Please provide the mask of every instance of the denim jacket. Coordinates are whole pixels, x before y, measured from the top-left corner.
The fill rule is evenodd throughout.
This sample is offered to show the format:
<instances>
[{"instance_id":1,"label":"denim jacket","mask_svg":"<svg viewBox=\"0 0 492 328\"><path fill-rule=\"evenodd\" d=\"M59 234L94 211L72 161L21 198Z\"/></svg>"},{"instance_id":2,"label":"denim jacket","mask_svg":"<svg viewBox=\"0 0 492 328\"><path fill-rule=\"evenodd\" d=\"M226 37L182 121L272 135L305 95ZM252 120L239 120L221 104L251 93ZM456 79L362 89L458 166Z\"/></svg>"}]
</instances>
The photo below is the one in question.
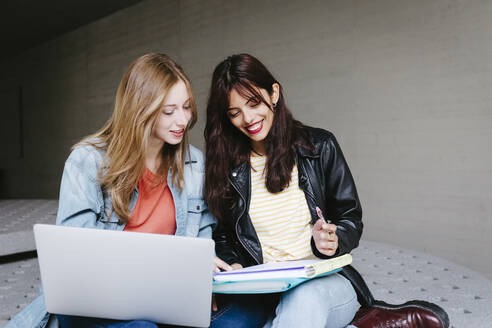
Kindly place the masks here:
<instances>
[{"instance_id":1,"label":"denim jacket","mask_svg":"<svg viewBox=\"0 0 492 328\"><path fill-rule=\"evenodd\" d=\"M73 150L65 164L60 190L59 203L56 224L61 225L116 230L124 230L125 224L120 224L115 212L109 217L106 217L111 208L111 200L102 190L98 180L99 168L103 160L105 152L92 146L82 146ZM168 184L174 200L176 220L176 235L181 236L211 238L212 232L216 224L216 220L209 212L202 195L202 188L204 176L204 161L201 151L190 145L190 151L185 163L184 180L184 187L181 193L172 182L171 174L168 175ZM46 310L42 288L39 296L8 323L6 328L21 327L46 327L51 315ZM130 202L130 210L134 209L138 196L138 191L136 187Z\"/></svg>"}]
</instances>

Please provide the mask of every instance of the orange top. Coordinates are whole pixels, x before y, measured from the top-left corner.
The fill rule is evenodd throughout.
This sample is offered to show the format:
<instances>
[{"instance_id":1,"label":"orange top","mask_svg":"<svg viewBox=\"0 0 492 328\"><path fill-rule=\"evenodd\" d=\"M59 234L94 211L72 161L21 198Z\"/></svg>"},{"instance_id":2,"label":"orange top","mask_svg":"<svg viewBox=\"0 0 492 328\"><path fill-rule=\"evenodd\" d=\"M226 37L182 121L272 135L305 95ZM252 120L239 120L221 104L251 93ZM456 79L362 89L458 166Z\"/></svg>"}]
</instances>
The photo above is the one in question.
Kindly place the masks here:
<instances>
[{"instance_id":1,"label":"orange top","mask_svg":"<svg viewBox=\"0 0 492 328\"><path fill-rule=\"evenodd\" d=\"M138 197L135 207L131 213L129 221L123 230L128 231L133 231L164 234L174 234L176 230L175 208L172 195L167 183L167 178L158 176L154 174L147 168L138 183Z\"/></svg>"}]
</instances>

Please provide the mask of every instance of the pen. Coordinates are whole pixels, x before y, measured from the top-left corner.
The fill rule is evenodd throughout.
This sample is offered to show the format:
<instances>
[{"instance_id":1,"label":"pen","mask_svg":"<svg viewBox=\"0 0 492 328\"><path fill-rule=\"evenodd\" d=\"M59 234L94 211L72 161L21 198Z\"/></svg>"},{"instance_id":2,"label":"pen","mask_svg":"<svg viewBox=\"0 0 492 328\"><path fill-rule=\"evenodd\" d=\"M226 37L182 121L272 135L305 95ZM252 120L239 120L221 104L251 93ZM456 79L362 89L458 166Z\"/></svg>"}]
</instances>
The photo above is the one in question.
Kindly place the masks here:
<instances>
[{"instance_id":1,"label":"pen","mask_svg":"<svg viewBox=\"0 0 492 328\"><path fill-rule=\"evenodd\" d=\"M322 210L318 207L316 207L316 211L319 218L324 220L326 223L331 224L331 221L330 220L326 220L323 215Z\"/></svg>"}]
</instances>

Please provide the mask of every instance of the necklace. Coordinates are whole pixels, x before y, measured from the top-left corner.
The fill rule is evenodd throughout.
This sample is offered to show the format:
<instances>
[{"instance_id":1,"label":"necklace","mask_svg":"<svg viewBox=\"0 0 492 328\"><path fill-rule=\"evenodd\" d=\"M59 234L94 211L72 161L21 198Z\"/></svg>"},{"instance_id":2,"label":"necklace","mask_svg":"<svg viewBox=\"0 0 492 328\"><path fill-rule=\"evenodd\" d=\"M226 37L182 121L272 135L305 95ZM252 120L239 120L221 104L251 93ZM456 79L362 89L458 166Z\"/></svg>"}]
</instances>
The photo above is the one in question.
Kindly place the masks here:
<instances>
[{"instance_id":1,"label":"necklace","mask_svg":"<svg viewBox=\"0 0 492 328\"><path fill-rule=\"evenodd\" d=\"M257 155L260 156L264 156L264 154L261 154L257 152L253 149L252 148L252 152Z\"/></svg>"}]
</instances>

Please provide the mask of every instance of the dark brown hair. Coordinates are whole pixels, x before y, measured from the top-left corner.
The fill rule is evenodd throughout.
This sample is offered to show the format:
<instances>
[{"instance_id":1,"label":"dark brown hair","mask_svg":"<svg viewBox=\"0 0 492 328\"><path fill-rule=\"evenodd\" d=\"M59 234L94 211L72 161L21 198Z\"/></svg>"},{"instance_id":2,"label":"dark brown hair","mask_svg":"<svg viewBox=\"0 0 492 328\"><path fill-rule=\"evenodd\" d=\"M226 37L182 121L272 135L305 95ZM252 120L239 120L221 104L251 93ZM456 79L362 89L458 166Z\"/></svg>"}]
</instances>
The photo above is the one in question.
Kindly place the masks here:
<instances>
[{"instance_id":1,"label":"dark brown hair","mask_svg":"<svg viewBox=\"0 0 492 328\"><path fill-rule=\"evenodd\" d=\"M249 161L251 150L251 140L241 132L231 123L227 113L229 106L229 97L232 90L236 90L240 95L246 98L254 97L268 106L275 113L272 126L265 140L265 147L267 159L266 166L266 188L273 193L279 192L289 185L291 174L296 158L296 147L301 146L312 148L303 125L294 119L285 102L281 85L258 59L248 54L231 55L217 65L214 71L207 106L207 120L204 134L206 143L206 162L205 166L206 174L204 189L204 197L212 214L221 221L234 203L234 195L228 177L232 170L241 164ZM271 96L274 82L279 84L279 100L274 108L264 99L258 89L265 89Z\"/></svg>"}]
</instances>

